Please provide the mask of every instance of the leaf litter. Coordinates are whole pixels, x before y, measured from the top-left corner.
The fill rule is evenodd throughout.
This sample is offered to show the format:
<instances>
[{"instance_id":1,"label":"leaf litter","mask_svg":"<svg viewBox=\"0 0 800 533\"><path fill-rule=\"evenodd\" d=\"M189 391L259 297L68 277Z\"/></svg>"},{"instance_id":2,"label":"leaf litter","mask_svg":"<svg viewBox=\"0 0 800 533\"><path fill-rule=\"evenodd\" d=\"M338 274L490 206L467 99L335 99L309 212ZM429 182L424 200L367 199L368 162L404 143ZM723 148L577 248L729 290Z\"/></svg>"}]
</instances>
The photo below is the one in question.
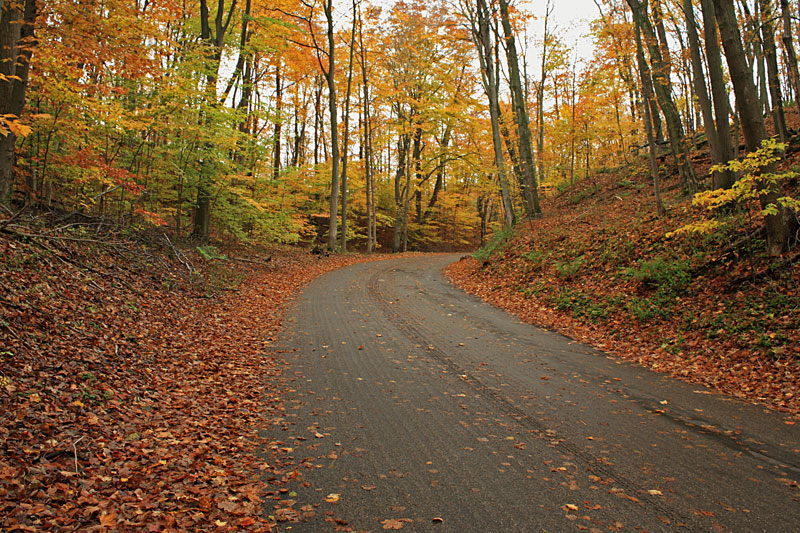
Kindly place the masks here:
<instances>
[{"instance_id":1,"label":"leaf litter","mask_svg":"<svg viewBox=\"0 0 800 533\"><path fill-rule=\"evenodd\" d=\"M286 304L305 283L324 272L365 259L355 256L314 257L300 250L275 250L269 264L261 260L244 265L205 261L189 251L177 262L158 236L146 235L127 241L115 234L88 240L67 231L53 231L38 239L0 233L0 400L0 529L7 531L80 530L157 531L214 527L222 531L270 531L276 517L265 517L264 500L279 494L275 487L297 475L289 450L263 441L256 430L282 414L282 391L264 387L266 379L281 373L280 356L270 351ZM294 519L298 513L286 508L281 518ZM187 257L197 267L186 272Z\"/></svg>"}]
</instances>

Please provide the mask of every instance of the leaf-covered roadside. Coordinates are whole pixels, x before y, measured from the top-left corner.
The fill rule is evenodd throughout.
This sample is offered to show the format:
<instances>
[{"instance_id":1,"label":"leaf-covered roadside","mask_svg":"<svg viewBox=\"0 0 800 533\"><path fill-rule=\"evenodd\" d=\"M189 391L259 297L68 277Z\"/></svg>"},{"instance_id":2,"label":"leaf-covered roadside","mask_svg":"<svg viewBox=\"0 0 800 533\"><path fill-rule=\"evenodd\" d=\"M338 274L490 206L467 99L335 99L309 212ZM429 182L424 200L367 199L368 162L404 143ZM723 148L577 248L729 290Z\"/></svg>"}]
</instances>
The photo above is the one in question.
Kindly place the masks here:
<instances>
[{"instance_id":1,"label":"leaf-covered roadside","mask_svg":"<svg viewBox=\"0 0 800 533\"><path fill-rule=\"evenodd\" d=\"M265 448L256 431L271 414L281 409L280 391L265 389L265 377L280 372L275 357L265 355L286 304L301 287L318 274L361 259L354 256L316 257L302 251L277 252L268 264L205 262L195 254L188 258L201 271L191 275L166 241L153 235L148 246L115 236L65 230L33 238L0 233L0 451L0 527L3 531L80 530L271 530L272 524L264 517L262 501L270 496L267 480L284 476L273 460L259 455Z\"/></svg>"},{"instance_id":2,"label":"leaf-covered roadside","mask_svg":"<svg viewBox=\"0 0 800 533\"><path fill-rule=\"evenodd\" d=\"M800 414L800 259L797 249L774 259L765 253L756 215L749 224L732 218L728 231L718 230L705 236L685 235L668 239L667 235L698 218L687 197L680 195L674 178L666 186L674 192L667 199L670 216L657 218L652 209L652 190L644 172L631 171L601 173L592 184L548 200L548 216L522 224L505 242L484 248L481 253L452 265L446 271L450 280L467 291L532 323L554 330L624 358L692 382L704 384L728 394L796 415Z\"/></svg>"}]
</instances>

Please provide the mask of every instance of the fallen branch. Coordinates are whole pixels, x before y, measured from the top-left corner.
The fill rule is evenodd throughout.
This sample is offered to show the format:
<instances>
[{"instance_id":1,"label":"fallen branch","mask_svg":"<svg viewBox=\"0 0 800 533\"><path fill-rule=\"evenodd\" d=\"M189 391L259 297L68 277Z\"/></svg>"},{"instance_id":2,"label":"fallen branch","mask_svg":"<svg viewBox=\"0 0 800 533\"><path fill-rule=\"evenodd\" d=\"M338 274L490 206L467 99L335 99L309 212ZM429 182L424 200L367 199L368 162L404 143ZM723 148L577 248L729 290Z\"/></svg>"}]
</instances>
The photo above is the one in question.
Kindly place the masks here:
<instances>
[{"instance_id":1,"label":"fallen branch","mask_svg":"<svg viewBox=\"0 0 800 533\"><path fill-rule=\"evenodd\" d=\"M234 257L227 258L230 260L248 263L258 264L260 265L271 266L271 256L268 256L266 261L260 261L251 259Z\"/></svg>"},{"instance_id":2,"label":"fallen branch","mask_svg":"<svg viewBox=\"0 0 800 533\"><path fill-rule=\"evenodd\" d=\"M166 234L167 233L162 233L168 245L173 252L175 256L180 263L186 267L190 275L191 276L195 271L194 267L185 255L177 249Z\"/></svg>"},{"instance_id":3,"label":"fallen branch","mask_svg":"<svg viewBox=\"0 0 800 533\"><path fill-rule=\"evenodd\" d=\"M75 472L77 476L79 472L77 446L78 443L85 438L85 436L81 436L80 438L75 441L72 445L74 453Z\"/></svg>"}]
</instances>

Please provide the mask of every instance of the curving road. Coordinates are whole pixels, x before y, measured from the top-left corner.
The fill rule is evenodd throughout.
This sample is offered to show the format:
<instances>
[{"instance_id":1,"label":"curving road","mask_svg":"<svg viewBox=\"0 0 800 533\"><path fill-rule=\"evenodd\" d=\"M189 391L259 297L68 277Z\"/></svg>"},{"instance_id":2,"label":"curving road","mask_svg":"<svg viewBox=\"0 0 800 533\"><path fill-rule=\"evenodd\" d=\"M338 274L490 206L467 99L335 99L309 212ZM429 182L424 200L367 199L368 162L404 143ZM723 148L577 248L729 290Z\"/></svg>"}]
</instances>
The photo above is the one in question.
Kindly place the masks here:
<instances>
[{"instance_id":1,"label":"curving road","mask_svg":"<svg viewBox=\"0 0 800 533\"><path fill-rule=\"evenodd\" d=\"M800 531L800 424L786 417L613 359L564 337L526 324L452 287L439 271L458 256L431 255L355 265L323 276L309 285L290 312L287 330L279 344L289 365L284 373L292 388L285 415L265 432L276 444L291 449L303 479L290 483L279 507L290 508L304 518L300 523L280 522L282 531L333 531L336 527L368 532L400 527L409 531L772 531ZM270 501L266 514L276 513Z\"/></svg>"}]
</instances>

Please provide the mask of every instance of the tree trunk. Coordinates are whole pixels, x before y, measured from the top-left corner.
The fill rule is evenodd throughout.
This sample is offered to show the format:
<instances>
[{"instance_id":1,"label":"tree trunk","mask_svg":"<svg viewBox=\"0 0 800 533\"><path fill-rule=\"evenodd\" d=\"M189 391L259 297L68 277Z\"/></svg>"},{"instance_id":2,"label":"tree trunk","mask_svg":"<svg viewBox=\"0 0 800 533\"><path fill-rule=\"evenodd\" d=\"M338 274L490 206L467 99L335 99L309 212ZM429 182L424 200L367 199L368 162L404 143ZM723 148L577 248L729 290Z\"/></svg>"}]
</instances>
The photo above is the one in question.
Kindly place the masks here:
<instances>
[{"instance_id":1,"label":"tree trunk","mask_svg":"<svg viewBox=\"0 0 800 533\"><path fill-rule=\"evenodd\" d=\"M404 198L405 191L402 186L402 180L407 176L408 156L410 141L408 134L402 134L398 140L398 166L395 174L394 185L396 212L394 227L392 252L396 253L400 251L401 243L402 239L403 213L405 203Z\"/></svg>"},{"instance_id":2,"label":"tree trunk","mask_svg":"<svg viewBox=\"0 0 800 533\"><path fill-rule=\"evenodd\" d=\"M651 116L651 111L648 102L654 98L653 92L652 81L645 57L641 39L641 30L638 25L634 25L637 59L639 67L642 89L642 96L644 101L642 105L642 109L649 150L649 164L654 186L656 209L658 217L665 215L665 210L661 196L656 150L656 143Z\"/></svg>"},{"instance_id":3,"label":"tree trunk","mask_svg":"<svg viewBox=\"0 0 800 533\"><path fill-rule=\"evenodd\" d=\"M206 44L207 50L204 60L204 66L206 75L204 100L208 106L217 106L217 84L225 36L229 28L233 12L236 6L236 0L231 1L226 18L223 0L219 0L218 7L214 21L214 29L212 30L207 0L200 0L200 10L201 40ZM192 237L199 240L204 240L208 238L211 210L212 188L215 177L213 155L213 146L211 142L205 142L200 150L204 155L200 162L201 166L200 175L197 186L197 197L193 223ZM210 119L206 116L200 120L207 123Z\"/></svg>"},{"instance_id":4,"label":"tree trunk","mask_svg":"<svg viewBox=\"0 0 800 533\"><path fill-rule=\"evenodd\" d=\"M736 157L730 132L729 111L730 106L726 83L722 67L722 58L719 46L717 27L712 0L701 0L706 53L708 69L713 101L715 130L717 136L719 155L719 163L726 163ZM713 188L731 188L736 178L730 170L714 173L712 185Z\"/></svg>"},{"instance_id":5,"label":"tree trunk","mask_svg":"<svg viewBox=\"0 0 800 533\"><path fill-rule=\"evenodd\" d=\"M499 0L502 24L506 41L506 53L509 69L509 81L514 103L522 174L523 174L522 191L527 217L538 216L541 212L538 195L538 186L532 146L532 136L529 123L529 117L522 87L515 37L510 22L507 0Z\"/></svg>"},{"instance_id":6,"label":"tree trunk","mask_svg":"<svg viewBox=\"0 0 800 533\"><path fill-rule=\"evenodd\" d=\"M791 18L791 11L788 0L780 0L783 27L782 34L782 40L786 56L786 61L789 67L789 73L791 82L794 92L794 97L798 112L800 118L800 73L798 69L798 62L796 53L793 42L793 32Z\"/></svg>"},{"instance_id":7,"label":"tree trunk","mask_svg":"<svg viewBox=\"0 0 800 533\"><path fill-rule=\"evenodd\" d=\"M552 5L551 0L548 0L546 7L544 22L544 28L542 49L541 53L542 55L540 77L537 99L537 125L538 129L537 142L537 154L538 172L539 180L544 180L544 122L543 115L545 83L547 76L547 56L549 35L548 30L548 24L550 15L552 11Z\"/></svg>"},{"instance_id":8,"label":"tree trunk","mask_svg":"<svg viewBox=\"0 0 800 533\"><path fill-rule=\"evenodd\" d=\"M373 153L368 77L367 54L364 44L363 33L363 21L361 17L360 3L358 12L359 20L359 52L363 89L364 141L364 159L366 195L367 241L367 252L372 253L376 246L376 228L374 182L372 165Z\"/></svg>"},{"instance_id":9,"label":"tree trunk","mask_svg":"<svg viewBox=\"0 0 800 533\"><path fill-rule=\"evenodd\" d=\"M427 218L429 213L437 203L439 195L444 186L445 168L446 170L445 155L441 154L439 162L439 169L438 169L433 191L425 212L423 218ZM452 124L449 120L445 127L445 130L439 143L441 149L446 150L449 145L452 133Z\"/></svg>"},{"instance_id":10,"label":"tree trunk","mask_svg":"<svg viewBox=\"0 0 800 533\"><path fill-rule=\"evenodd\" d=\"M694 91L701 109L705 134L713 161L718 164L727 163L721 159L720 144L714 119L712 106L705 80L700 49L700 44L693 7L692 0L683 0L682 7L685 17L693 78ZM712 179L715 184L720 180L716 175Z\"/></svg>"},{"instance_id":11,"label":"tree trunk","mask_svg":"<svg viewBox=\"0 0 800 533\"><path fill-rule=\"evenodd\" d=\"M775 132L781 142L785 142L787 138L786 122L780 85L781 81L779 76L775 38L774 25L775 15L771 0L758 0L763 21L761 27L764 54L767 70L768 78L767 82L769 90L771 103L771 111Z\"/></svg>"},{"instance_id":12,"label":"tree trunk","mask_svg":"<svg viewBox=\"0 0 800 533\"><path fill-rule=\"evenodd\" d=\"M352 87L355 43L355 36L357 20L357 9L356 0L353 1L353 19L350 40L350 46L347 85L345 100L343 149L341 181L342 197L342 222L340 247L342 252L347 252L347 176L347 171L349 147L349 137L350 103Z\"/></svg>"},{"instance_id":13,"label":"tree trunk","mask_svg":"<svg viewBox=\"0 0 800 533\"><path fill-rule=\"evenodd\" d=\"M473 25L472 30L473 38L479 53L479 57L485 91L489 99L489 105L495 163L504 211L504 222L506 227L513 227L515 220L515 216L506 175L505 162L503 156L499 120L499 104L497 94L497 81L494 74L492 46L490 32L490 16L485 0L477 0L477 21L472 21Z\"/></svg>"},{"instance_id":14,"label":"tree trunk","mask_svg":"<svg viewBox=\"0 0 800 533\"><path fill-rule=\"evenodd\" d=\"M12 121L20 117L25 106L29 72L35 37L34 30L38 10L36 0L24 0L24 4L20 2L10 3L0 8L0 75L4 78L0 78L0 115L9 115ZM10 205L14 174L16 134L7 130L0 123L0 130L6 135L0 135L0 205Z\"/></svg>"},{"instance_id":15,"label":"tree trunk","mask_svg":"<svg viewBox=\"0 0 800 533\"><path fill-rule=\"evenodd\" d=\"M650 54L650 59L652 66L653 83L656 96L667 123L670 144L681 176L683 190L688 193L696 191L697 187L696 178L689 160L689 152L678 110L671 95L671 85L668 77L664 74L668 72L668 65L663 59L657 38L646 11L646 4L638 0L627 0L632 12L634 21L641 29Z\"/></svg>"},{"instance_id":16,"label":"tree trunk","mask_svg":"<svg viewBox=\"0 0 800 533\"><path fill-rule=\"evenodd\" d=\"M279 58L276 67L275 81L276 87L276 117L274 125L273 152L273 180L278 180L281 168L281 153L282 149L281 144L282 130L283 118L282 120L283 93L280 58Z\"/></svg>"},{"instance_id":17,"label":"tree trunk","mask_svg":"<svg viewBox=\"0 0 800 533\"><path fill-rule=\"evenodd\" d=\"M764 123L755 86L746 63L741 37L734 7L733 0L713 0L717 22L736 98L743 133L748 151L752 152L758 150L762 141L768 137ZM778 205L778 214L765 216L765 224L768 240L768 250L771 255L778 255L788 247L796 226L794 215L789 209ZM783 195L780 186L774 185L759 198L762 207L777 203L777 199ZM765 172L775 172L774 163L763 170Z\"/></svg>"},{"instance_id":18,"label":"tree trunk","mask_svg":"<svg viewBox=\"0 0 800 533\"><path fill-rule=\"evenodd\" d=\"M331 137L331 178L330 201L329 230L328 247L331 252L336 250L337 242L339 179L339 167L340 161L338 136L337 102L335 80L335 39L332 0L326 0L324 8L327 24L328 54L328 67L325 75L329 91L329 102Z\"/></svg>"}]
</instances>

